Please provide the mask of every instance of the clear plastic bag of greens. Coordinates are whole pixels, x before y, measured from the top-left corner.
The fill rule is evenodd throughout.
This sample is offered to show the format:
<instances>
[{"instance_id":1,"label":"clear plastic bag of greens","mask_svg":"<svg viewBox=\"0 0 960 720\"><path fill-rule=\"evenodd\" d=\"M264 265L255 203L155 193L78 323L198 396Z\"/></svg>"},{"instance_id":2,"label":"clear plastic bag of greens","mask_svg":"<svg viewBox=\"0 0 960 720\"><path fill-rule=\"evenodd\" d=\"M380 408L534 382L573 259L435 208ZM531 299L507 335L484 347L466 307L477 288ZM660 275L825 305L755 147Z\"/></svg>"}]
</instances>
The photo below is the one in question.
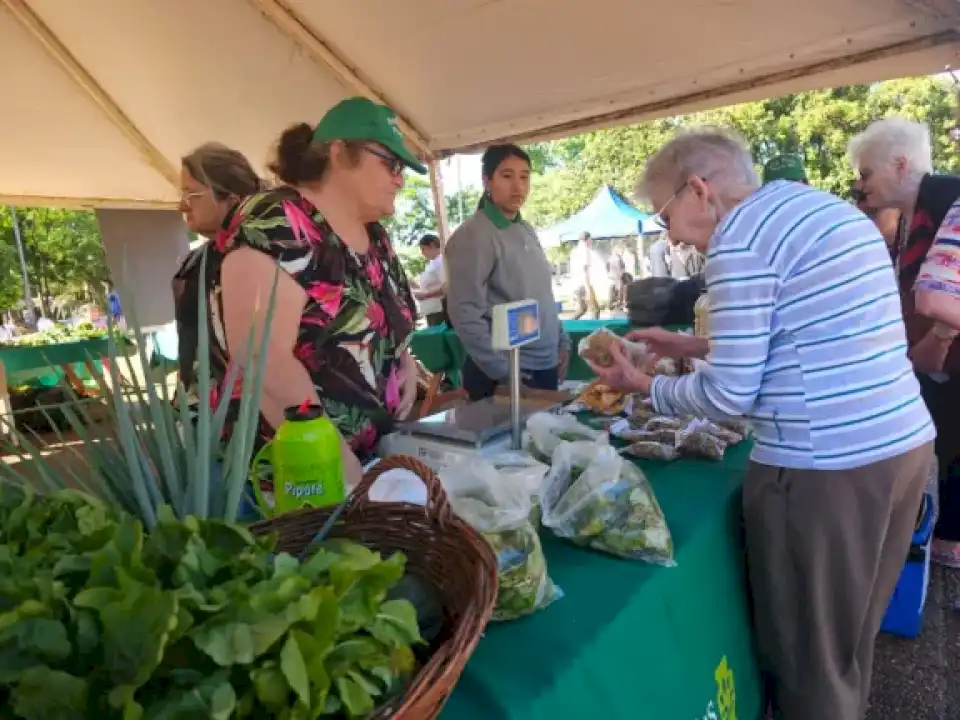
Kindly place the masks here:
<instances>
[{"instance_id":1,"label":"clear plastic bag of greens","mask_svg":"<svg viewBox=\"0 0 960 720\"><path fill-rule=\"evenodd\" d=\"M526 486L508 474L499 473L489 461L476 457L441 471L440 478L454 512L483 536L493 549L498 561L499 589L493 619L499 621L510 620L525 616L545 607L563 595L549 577L540 539L530 517L533 506L531 494Z\"/></svg>"},{"instance_id":2,"label":"clear plastic bag of greens","mask_svg":"<svg viewBox=\"0 0 960 720\"><path fill-rule=\"evenodd\" d=\"M537 461L550 464L554 450L563 442L591 442L605 445L609 443L608 435L606 431L591 428L578 421L574 416L567 414L556 415L551 413L542 412L531 415L527 421L524 447Z\"/></svg>"},{"instance_id":3,"label":"clear plastic bag of greens","mask_svg":"<svg viewBox=\"0 0 960 720\"><path fill-rule=\"evenodd\" d=\"M536 530L540 525L540 506L539 493L543 479L549 470L549 466L540 462L527 452L517 451L495 451L484 454L484 459L490 462L497 473L504 476L512 483L517 483L523 486L530 494L532 507L529 517Z\"/></svg>"},{"instance_id":4,"label":"clear plastic bag of greens","mask_svg":"<svg viewBox=\"0 0 960 720\"><path fill-rule=\"evenodd\" d=\"M673 541L663 512L646 477L638 467L622 458L613 447L576 442L561 444L554 453L552 467L541 490L542 522L559 536L580 544L624 558L641 560L666 566L675 566Z\"/></svg>"}]
</instances>

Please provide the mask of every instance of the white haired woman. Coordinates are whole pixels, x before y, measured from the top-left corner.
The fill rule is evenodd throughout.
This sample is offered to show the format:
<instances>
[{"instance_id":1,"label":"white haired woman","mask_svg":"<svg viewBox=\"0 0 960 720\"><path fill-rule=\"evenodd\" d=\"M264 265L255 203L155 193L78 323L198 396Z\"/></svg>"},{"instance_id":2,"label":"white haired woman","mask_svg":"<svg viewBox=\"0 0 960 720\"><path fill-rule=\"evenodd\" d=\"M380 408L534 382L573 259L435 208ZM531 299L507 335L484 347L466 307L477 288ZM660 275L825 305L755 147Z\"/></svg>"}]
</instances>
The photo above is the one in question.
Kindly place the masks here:
<instances>
[{"instance_id":1,"label":"white haired woman","mask_svg":"<svg viewBox=\"0 0 960 720\"><path fill-rule=\"evenodd\" d=\"M960 342L956 342L960 318L953 316L960 263L958 256L960 177L932 174L932 151L929 131L925 125L900 118L889 118L874 123L849 143L850 160L859 173L857 186L868 209L896 208L902 217L894 243L895 264L911 356L925 399L937 429L936 452L939 464L939 516L934 535L933 561L949 567L960 568Z\"/></svg>"},{"instance_id":2,"label":"white haired woman","mask_svg":"<svg viewBox=\"0 0 960 720\"><path fill-rule=\"evenodd\" d=\"M660 329L633 332L629 337L650 343L661 354L706 352L706 360L694 373L678 378L643 375L615 348L613 369L594 368L605 382L627 390L648 392L657 413L725 418L747 416L756 438L742 492L749 576L754 602L757 637L780 717L801 720L820 718L859 720L866 712L875 638L904 563L932 458L933 426L908 359L898 297L887 249L875 225L846 201L799 183L778 180L761 188L751 156L740 139L721 130L707 129L679 134L649 160L638 189L651 200L673 237L706 253L709 338L706 348Z\"/></svg>"}]
</instances>

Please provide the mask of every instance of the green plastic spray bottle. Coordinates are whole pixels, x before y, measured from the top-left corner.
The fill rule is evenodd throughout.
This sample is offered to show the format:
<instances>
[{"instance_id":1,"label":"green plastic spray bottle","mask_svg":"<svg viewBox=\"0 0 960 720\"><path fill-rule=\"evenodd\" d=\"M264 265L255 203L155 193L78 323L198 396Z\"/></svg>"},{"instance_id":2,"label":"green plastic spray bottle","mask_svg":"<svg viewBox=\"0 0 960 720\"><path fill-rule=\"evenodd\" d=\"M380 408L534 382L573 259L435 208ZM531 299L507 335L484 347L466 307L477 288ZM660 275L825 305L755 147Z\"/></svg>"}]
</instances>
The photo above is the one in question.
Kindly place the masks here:
<instances>
[{"instance_id":1,"label":"green plastic spray bottle","mask_svg":"<svg viewBox=\"0 0 960 720\"><path fill-rule=\"evenodd\" d=\"M285 409L284 420L277 429L275 436L259 451L254 459L250 475L257 503L266 516L281 514L305 507L322 507L339 504L345 498L340 441L337 429L319 406L305 404ZM257 471L260 463L268 463L273 469L273 498L262 490Z\"/></svg>"}]
</instances>

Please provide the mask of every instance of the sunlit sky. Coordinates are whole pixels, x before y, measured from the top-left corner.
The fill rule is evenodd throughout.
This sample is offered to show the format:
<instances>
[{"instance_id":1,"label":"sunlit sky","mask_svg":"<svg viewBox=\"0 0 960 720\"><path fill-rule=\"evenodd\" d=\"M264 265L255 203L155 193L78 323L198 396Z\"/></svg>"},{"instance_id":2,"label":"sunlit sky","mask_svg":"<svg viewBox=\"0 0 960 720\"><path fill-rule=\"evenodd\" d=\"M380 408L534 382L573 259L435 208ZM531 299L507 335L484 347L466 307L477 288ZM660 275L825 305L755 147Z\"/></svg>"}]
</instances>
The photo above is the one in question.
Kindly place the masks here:
<instances>
[{"instance_id":1,"label":"sunlit sky","mask_svg":"<svg viewBox=\"0 0 960 720\"><path fill-rule=\"evenodd\" d=\"M459 189L478 189L482 186L480 154L470 154L468 155L457 155L441 162L441 169L445 195L450 196L455 195Z\"/></svg>"}]
</instances>

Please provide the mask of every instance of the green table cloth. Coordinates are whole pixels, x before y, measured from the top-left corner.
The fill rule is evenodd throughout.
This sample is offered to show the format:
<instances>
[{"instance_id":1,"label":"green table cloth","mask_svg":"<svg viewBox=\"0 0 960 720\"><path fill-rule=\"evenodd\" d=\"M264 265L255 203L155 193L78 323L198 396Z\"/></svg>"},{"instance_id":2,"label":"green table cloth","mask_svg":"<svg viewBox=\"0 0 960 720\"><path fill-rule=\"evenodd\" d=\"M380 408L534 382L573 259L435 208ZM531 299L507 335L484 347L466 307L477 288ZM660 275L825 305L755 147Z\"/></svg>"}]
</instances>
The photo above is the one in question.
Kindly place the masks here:
<instances>
[{"instance_id":1,"label":"green table cloth","mask_svg":"<svg viewBox=\"0 0 960 720\"><path fill-rule=\"evenodd\" d=\"M584 359L577 354L578 345L581 340L599 328L604 327L619 335L624 335L630 328L628 320L624 318L612 318L604 320L567 320L561 323L571 342L571 353L567 373L567 380L586 380L594 378L594 374Z\"/></svg>"},{"instance_id":2,"label":"green table cloth","mask_svg":"<svg viewBox=\"0 0 960 720\"><path fill-rule=\"evenodd\" d=\"M466 358L466 354L460 339L449 326L443 324L418 331L411 337L411 350L430 372L435 372L459 370ZM603 320L567 320L562 322L564 329L570 338L572 352L567 378L573 380L585 380L593 377L589 367L576 353L578 341L600 327L605 327L621 335L627 332L629 326L627 318L612 318Z\"/></svg>"},{"instance_id":3,"label":"green table cloth","mask_svg":"<svg viewBox=\"0 0 960 720\"><path fill-rule=\"evenodd\" d=\"M722 463L681 459L673 463L641 461L666 515L675 542L677 567L667 568L617 558L576 547L551 535L547 528L541 532L550 575L566 595L545 610L524 619L488 627L442 715L442 720L576 720L754 720L761 715L761 683L752 644L741 545L739 495L750 449L749 441L728 450Z\"/></svg>"},{"instance_id":4,"label":"green table cloth","mask_svg":"<svg viewBox=\"0 0 960 720\"><path fill-rule=\"evenodd\" d=\"M23 384L41 384L52 387L60 382L63 374L59 366L72 365L75 372L80 379L91 379L84 363L89 358L96 360L107 354L108 342L106 338L94 338L40 346L16 346L0 347L0 359L6 372L8 386Z\"/></svg>"}]
</instances>

